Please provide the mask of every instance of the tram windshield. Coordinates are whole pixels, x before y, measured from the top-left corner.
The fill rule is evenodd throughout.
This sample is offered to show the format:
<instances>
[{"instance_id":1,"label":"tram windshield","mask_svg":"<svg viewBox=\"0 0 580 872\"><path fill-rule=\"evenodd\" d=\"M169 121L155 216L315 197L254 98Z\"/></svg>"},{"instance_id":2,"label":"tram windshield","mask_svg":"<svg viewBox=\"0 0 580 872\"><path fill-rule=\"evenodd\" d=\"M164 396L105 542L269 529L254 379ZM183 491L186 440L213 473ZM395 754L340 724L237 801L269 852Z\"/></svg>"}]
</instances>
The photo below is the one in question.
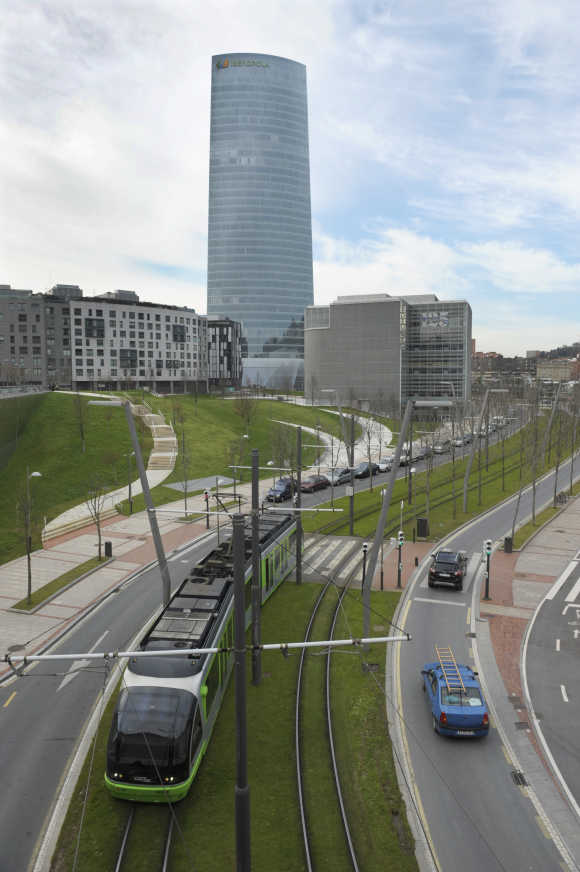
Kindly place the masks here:
<instances>
[{"instance_id":1,"label":"tram windshield","mask_svg":"<svg viewBox=\"0 0 580 872\"><path fill-rule=\"evenodd\" d=\"M174 775L187 767L189 743L194 712L197 706L197 699L189 692L172 688L148 687L135 687L121 691L109 737L108 752L109 767L123 770L127 773L150 775L156 780L169 772Z\"/></svg>"}]
</instances>

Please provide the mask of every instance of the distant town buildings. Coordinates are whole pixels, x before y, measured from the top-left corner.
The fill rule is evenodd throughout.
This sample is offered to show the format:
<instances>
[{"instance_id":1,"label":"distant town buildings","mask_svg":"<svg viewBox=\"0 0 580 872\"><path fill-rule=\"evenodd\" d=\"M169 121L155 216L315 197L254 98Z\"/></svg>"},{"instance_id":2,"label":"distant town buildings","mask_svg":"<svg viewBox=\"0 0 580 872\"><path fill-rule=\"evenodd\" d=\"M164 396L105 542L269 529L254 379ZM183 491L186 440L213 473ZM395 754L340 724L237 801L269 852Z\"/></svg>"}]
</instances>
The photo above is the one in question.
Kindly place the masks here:
<instances>
[{"instance_id":1,"label":"distant town buildings","mask_svg":"<svg viewBox=\"0 0 580 872\"><path fill-rule=\"evenodd\" d=\"M343 403L366 402L376 409L398 410L412 397L438 397L455 395L458 402L465 403L470 399L471 379L471 308L466 301L440 301L434 294L395 296L384 294L340 296L330 305L307 307L305 319L305 369L306 393L314 398L328 392Z\"/></svg>"},{"instance_id":2,"label":"distant town buildings","mask_svg":"<svg viewBox=\"0 0 580 872\"><path fill-rule=\"evenodd\" d=\"M56 285L46 294L12 288L8 285L0 285L0 384L9 385L31 384L43 387L55 385L80 389L109 389L146 388L164 393L206 391L209 384L239 386L241 377L240 325L228 319L212 321L189 308L141 302L136 292L120 290L86 298L79 286Z\"/></svg>"},{"instance_id":3,"label":"distant town buildings","mask_svg":"<svg viewBox=\"0 0 580 872\"><path fill-rule=\"evenodd\" d=\"M207 314L231 318L241 323L244 383L284 389L303 385L304 329L304 309L313 303L312 248L306 74L305 65L281 57L249 53L221 54L212 57L208 245Z\"/></svg>"}]
</instances>

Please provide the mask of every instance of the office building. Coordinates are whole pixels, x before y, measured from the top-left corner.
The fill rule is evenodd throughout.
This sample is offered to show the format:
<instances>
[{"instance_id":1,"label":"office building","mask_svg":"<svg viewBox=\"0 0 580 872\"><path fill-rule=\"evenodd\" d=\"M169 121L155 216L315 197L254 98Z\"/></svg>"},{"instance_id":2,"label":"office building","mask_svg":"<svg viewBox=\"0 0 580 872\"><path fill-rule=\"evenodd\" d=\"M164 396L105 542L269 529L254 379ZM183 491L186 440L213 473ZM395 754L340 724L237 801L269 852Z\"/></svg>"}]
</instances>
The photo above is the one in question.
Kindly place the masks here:
<instances>
[{"instance_id":1,"label":"office building","mask_svg":"<svg viewBox=\"0 0 580 872\"><path fill-rule=\"evenodd\" d=\"M304 332L303 323L305 307L313 304L312 249L306 72L304 65L284 58L266 55L239 53L212 57L209 199L207 313L240 321L242 328L244 382L279 388L292 387L303 381Z\"/></svg>"},{"instance_id":2,"label":"office building","mask_svg":"<svg viewBox=\"0 0 580 872\"><path fill-rule=\"evenodd\" d=\"M434 294L395 296L385 294L341 296L330 305L307 307L305 319L305 391L312 399L332 398L333 391L340 402L351 405L363 403L379 411L398 413L410 398L450 396L454 391L457 401L463 404L470 399L471 369L471 309L466 301L439 301Z\"/></svg>"},{"instance_id":3,"label":"office building","mask_svg":"<svg viewBox=\"0 0 580 872\"><path fill-rule=\"evenodd\" d=\"M241 324L230 319L213 316L208 316L207 323L208 365L208 381L210 387L221 387L228 386L237 387L241 386L242 370L241 345Z\"/></svg>"}]
</instances>

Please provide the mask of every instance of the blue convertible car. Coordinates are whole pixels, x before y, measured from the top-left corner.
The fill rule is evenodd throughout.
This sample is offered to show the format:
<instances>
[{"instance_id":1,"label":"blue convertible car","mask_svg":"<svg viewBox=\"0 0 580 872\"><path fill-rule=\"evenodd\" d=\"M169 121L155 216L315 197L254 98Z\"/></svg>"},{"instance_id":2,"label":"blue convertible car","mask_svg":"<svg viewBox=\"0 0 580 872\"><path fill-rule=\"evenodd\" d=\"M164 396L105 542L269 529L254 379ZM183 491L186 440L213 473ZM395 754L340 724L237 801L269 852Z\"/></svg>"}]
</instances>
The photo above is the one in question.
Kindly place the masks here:
<instances>
[{"instance_id":1,"label":"blue convertible car","mask_svg":"<svg viewBox=\"0 0 580 872\"><path fill-rule=\"evenodd\" d=\"M489 715L476 673L469 666L457 664L451 648L435 648L438 660L424 665L421 671L423 678L423 688L430 700L434 730L442 735L475 737L487 735L489 730Z\"/></svg>"}]
</instances>

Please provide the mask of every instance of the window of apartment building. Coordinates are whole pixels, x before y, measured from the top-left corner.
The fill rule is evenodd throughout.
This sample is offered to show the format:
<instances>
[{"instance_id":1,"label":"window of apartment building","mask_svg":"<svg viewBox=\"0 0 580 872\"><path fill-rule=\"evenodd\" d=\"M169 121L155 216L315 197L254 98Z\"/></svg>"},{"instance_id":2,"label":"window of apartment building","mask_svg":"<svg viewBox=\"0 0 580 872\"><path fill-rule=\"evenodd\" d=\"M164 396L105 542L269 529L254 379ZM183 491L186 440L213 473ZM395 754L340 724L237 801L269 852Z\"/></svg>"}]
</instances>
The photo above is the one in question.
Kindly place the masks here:
<instances>
[{"instance_id":1,"label":"window of apartment building","mask_svg":"<svg viewBox=\"0 0 580 872\"><path fill-rule=\"evenodd\" d=\"M157 340L161 340L161 333L157 332L155 334L155 339Z\"/></svg>"},{"instance_id":2,"label":"window of apartment building","mask_svg":"<svg viewBox=\"0 0 580 872\"><path fill-rule=\"evenodd\" d=\"M26 333L27 331L27 324L19 324L19 332L22 333Z\"/></svg>"},{"instance_id":3,"label":"window of apartment building","mask_svg":"<svg viewBox=\"0 0 580 872\"><path fill-rule=\"evenodd\" d=\"M83 376L83 369L81 368L76 368L75 371L75 375L79 376Z\"/></svg>"},{"instance_id":4,"label":"window of apartment building","mask_svg":"<svg viewBox=\"0 0 580 872\"><path fill-rule=\"evenodd\" d=\"M125 330L120 330L119 333L120 337L125 338L127 333L127 331Z\"/></svg>"},{"instance_id":5,"label":"window of apartment building","mask_svg":"<svg viewBox=\"0 0 580 872\"><path fill-rule=\"evenodd\" d=\"M139 312L138 315L138 320L144 320L144 314L143 312Z\"/></svg>"},{"instance_id":6,"label":"window of apartment building","mask_svg":"<svg viewBox=\"0 0 580 872\"><path fill-rule=\"evenodd\" d=\"M75 318L74 321L74 325L77 326L82 326L82 318Z\"/></svg>"},{"instance_id":7,"label":"window of apartment building","mask_svg":"<svg viewBox=\"0 0 580 872\"><path fill-rule=\"evenodd\" d=\"M97 309L95 313L95 316L98 318L102 318L103 316L103 310L101 309Z\"/></svg>"},{"instance_id":8,"label":"window of apartment building","mask_svg":"<svg viewBox=\"0 0 580 872\"><path fill-rule=\"evenodd\" d=\"M158 322L161 320L161 316L160 314L156 314L155 317L155 321Z\"/></svg>"},{"instance_id":9,"label":"window of apartment building","mask_svg":"<svg viewBox=\"0 0 580 872\"><path fill-rule=\"evenodd\" d=\"M138 336L139 339L144 339L145 333L143 331L139 331Z\"/></svg>"},{"instance_id":10,"label":"window of apartment building","mask_svg":"<svg viewBox=\"0 0 580 872\"><path fill-rule=\"evenodd\" d=\"M139 354L139 358L144 358L145 356L145 352L143 351L139 351L138 356Z\"/></svg>"},{"instance_id":11,"label":"window of apartment building","mask_svg":"<svg viewBox=\"0 0 580 872\"><path fill-rule=\"evenodd\" d=\"M134 330L130 330L129 332L129 336L131 339L135 339L136 332Z\"/></svg>"},{"instance_id":12,"label":"window of apartment building","mask_svg":"<svg viewBox=\"0 0 580 872\"><path fill-rule=\"evenodd\" d=\"M135 320L135 313L134 311L130 311L129 314L129 319L131 320Z\"/></svg>"},{"instance_id":13,"label":"window of apartment building","mask_svg":"<svg viewBox=\"0 0 580 872\"><path fill-rule=\"evenodd\" d=\"M75 339L75 346L82 346L82 339ZM77 351L77 353L82 353L82 349L81 351Z\"/></svg>"},{"instance_id":14,"label":"window of apartment building","mask_svg":"<svg viewBox=\"0 0 580 872\"><path fill-rule=\"evenodd\" d=\"M74 315L77 316L81 316L82 312L80 308L75 308L74 311Z\"/></svg>"},{"instance_id":15,"label":"window of apartment building","mask_svg":"<svg viewBox=\"0 0 580 872\"><path fill-rule=\"evenodd\" d=\"M115 349L111 349L110 352L110 356L113 357L117 357L117 350Z\"/></svg>"},{"instance_id":16,"label":"window of apartment building","mask_svg":"<svg viewBox=\"0 0 580 872\"><path fill-rule=\"evenodd\" d=\"M152 358L153 356L153 350L152 352L151 350L147 352L147 356L148 358Z\"/></svg>"},{"instance_id":17,"label":"window of apartment building","mask_svg":"<svg viewBox=\"0 0 580 872\"><path fill-rule=\"evenodd\" d=\"M19 354L22 355L27 355L28 353L28 347L26 346L21 346L19 349Z\"/></svg>"},{"instance_id":18,"label":"window of apartment building","mask_svg":"<svg viewBox=\"0 0 580 872\"><path fill-rule=\"evenodd\" d=\"M111 369L111 376L117 376L117 369Z\"/></svg>"},{"instance_id":19,"label":"window of apartment building","mask_svg":"<svg viewBox=\"0 0 580 872\"><path fill-rule=\"evenodd\" d=\"M94 369L90 368L92 369L87 369L87 376L94 376Z\"/></svg>"},{"instance_id":20,"label":"window of apartment building","mask_svg":"<svg viewBox=\"0 0 580 872\"><path fill-rule=\"evenodd\" d=\"M152 340L147 342L147 347L150 348L154 348Z\"/></svg>"}]
</instances>

